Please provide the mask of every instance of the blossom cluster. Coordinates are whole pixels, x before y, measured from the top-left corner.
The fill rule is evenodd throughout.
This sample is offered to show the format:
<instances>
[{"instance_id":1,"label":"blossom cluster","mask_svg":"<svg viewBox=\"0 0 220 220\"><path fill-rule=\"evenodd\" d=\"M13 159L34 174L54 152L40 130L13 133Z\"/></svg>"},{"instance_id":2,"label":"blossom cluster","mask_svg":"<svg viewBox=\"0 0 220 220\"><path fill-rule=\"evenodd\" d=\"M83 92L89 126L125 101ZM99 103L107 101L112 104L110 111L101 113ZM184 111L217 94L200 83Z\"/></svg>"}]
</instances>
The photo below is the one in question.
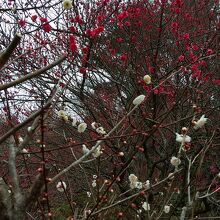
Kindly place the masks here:
<instances>
[{"instance_id":1,"label":"blossom cluster","mask_svg":"<svg viewBox=\"0 0 220 220\"><path fill-rule=\"evenodd\" d=\"M91 125L94 130L100 135L106 135L106 133L105 129L101 126L99 126L99 124L95 122L92 122Z\"/></svg>"},{"instance_id":2,"label":"blossom cluster","mask_svg":"<svg viewBox=\"0 0 220 220\"><path fill-rule=\"evenodd\" d=\"M143 183L139 181L138 180L137 176L133 175L135 174L130 174L128 178L130 183L130 188L132 189L136 189L134 188L139 189L143 189L141 188L149 189L150 187L150 182L148 179L147 181Z\"/></svg>"},{"instance_id":3,"label":"blossom cluster","mask_svg":"<svg viewBox=\"0 0 220 220\"><path fill-rule=\"evenodd\" d=\"M102 149L100 144L97 148L96 146L96 149L92 152L92 156L95 158L99 157L102 153ZM90 151L84 143L82 146L82 150L83 154L86 154L90 152Z\"/></svg>"},{"instance_id":4,"label":"blossom cluster","mask_svg":"<svg viewBox=\"0 0 220 220\"><path fill-rule=\"evenodd\" d=\"M186 127L183 127L182 130L182 134L176 133L176 141L182 144L180 145L183 146L187 143L190 143L191 141L191 137L187 135L186 134L188 130ZM203 127L206 123L208 118L205 118L205 115L202 115L198 121L193 121L193 126L194 124L193 128L196 130ZM178 157L172 156L171 161L170 159L170 163L174 166L177 167L181 164L181 160Z\"/></svg>"}]
</instances>

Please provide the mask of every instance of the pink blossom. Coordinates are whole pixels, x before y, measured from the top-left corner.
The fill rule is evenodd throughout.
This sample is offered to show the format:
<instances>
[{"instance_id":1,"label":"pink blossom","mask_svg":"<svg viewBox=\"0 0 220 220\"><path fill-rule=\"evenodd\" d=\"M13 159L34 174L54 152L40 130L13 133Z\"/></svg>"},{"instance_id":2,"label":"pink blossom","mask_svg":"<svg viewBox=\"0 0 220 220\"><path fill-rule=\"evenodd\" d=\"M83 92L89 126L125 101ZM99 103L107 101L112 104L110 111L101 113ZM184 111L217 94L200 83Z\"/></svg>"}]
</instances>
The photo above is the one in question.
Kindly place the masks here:
<instances>
[{"instance_id":1,"label":"pink blossom","mask_svg":"<svg viewBox=\"0 0 220 220\"><path fill-rule=\"evenodd\" d=\"M181 55L177 58L181 61L185 60L184 59L184 56L182 55Z\"/></svg>"},{"instance_id":2,"label":"pink blossom","mask_svg":"<svg viewBox=\"0 0 220 220\"><path fill-rule=\"evenodd\" d=\"M45 23L47 24L43 24L42 27L43 30L48 33L51 31L51 27L49 23Z\"/></svg>"},{"instance_id":3,"label":"pink blossom","mask_svg":"<svg viewBox=\"0 0 220 220\"><path fill-rule=\"evenodd\" d=\"M26 23L24 20L19 20L19 22L18 23L20 27L24 27Z\"/></svg>"},{"instance_id":4,"label":"pink blossom","mask_svg":"<svg viewBox=\"0 0 220 220\"><path fill-rule=\"evenodd\" d=\"M75 30L74 26L70 26L69 28L70 32L75 32Z\"/></svg>"},{"instance_id":5,"label":"pink blossom","mask_svg":"<svg viewBox=\"0 0 220 220\"><path fill-rule=\"evenodd\" d=\"M35 22L37 18L37 15L33 15L31 18L32 21Z\"/></svg>"}]
</instances>

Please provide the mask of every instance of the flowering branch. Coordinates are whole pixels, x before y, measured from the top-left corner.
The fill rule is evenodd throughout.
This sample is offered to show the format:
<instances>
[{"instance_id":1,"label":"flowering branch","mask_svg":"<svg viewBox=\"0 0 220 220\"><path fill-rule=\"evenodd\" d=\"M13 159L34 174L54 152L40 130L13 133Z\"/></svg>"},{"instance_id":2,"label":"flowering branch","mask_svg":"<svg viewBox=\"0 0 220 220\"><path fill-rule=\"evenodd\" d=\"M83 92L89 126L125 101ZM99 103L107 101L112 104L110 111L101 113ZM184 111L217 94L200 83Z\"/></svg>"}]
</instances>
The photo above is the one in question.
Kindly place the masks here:
<instances>
[{"instance_id":1,"label":"flowering branch","mask_svg":"<svg viewBox=\"0 0 220 220\"><path fill-rule=\"evenodd\" d=\"M139 192L137 193L136 193L130 196L120 200L111 205L105 207L100 209L92 214L90 215L92 216L97 214L108 209L116 206L131 199L136 197L140 195L140 192ZM147 192L152 190L153 188L158 186L165 182L169 179L173 177L182 170L182 168L178 170L173 173L159 182L153 185L149 188L142 190L142 192Z\"/></svg>"},{"instance_id":2,"label":"flowering branch","mask_svg":"<svg viewBox=\"0 0 220 220\"><path fill-rule=\"evenodd\" d=\"M135 106L120 120L115 126L107 135L105 135L104 139L97 141L97 143L93 146L91 150L90 150L80 158L76 161L75 161L55 176L52 179L50 183L52 183L57 180L61 176L70 170L70 169L79 164L90 155L98 148L100 144L110 136L121 124L139 105L144 100L142 96L140 101L139 99L138 101L137 97L134 101L133 105L134 104Z\"/></svg>"}]
</instances>

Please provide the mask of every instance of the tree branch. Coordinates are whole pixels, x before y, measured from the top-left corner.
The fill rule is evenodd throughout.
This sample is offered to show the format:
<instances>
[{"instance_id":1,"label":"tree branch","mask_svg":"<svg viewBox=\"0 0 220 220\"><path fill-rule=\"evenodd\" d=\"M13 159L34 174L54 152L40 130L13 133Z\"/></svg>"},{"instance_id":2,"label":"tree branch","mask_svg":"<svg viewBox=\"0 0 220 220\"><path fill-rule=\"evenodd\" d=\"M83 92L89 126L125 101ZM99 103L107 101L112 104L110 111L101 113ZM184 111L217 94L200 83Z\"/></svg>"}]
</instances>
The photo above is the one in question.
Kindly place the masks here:
<instances>
[{"instance_id":1,"label":"tree branch","mask_svg":"<svg viewBox=\"0 0 220 220\"><path fill-rule=\"evenodd\" d=\"M7 185L6 184L3 179L4 178L0 178L0 213L1 219L6 220L8 220L10 215L8 212L10 212L11 208L10 194L9 194Z\"/></svg>"},{"instance_id":2,"label":"tree branch","mask_svg":"<svg viewBox=\"0 0 220 220\"><path fill-rule=\"evenodd\" d=\"M0 85L0 91L11 87L19 84L26 81L27 80L31 79L44 73L48 70L52 68L60 63L65 60L66 56L67 55L64 55L62 56L58 59L52 63L47 66L33 72L13 81L2 85Z\"/></svg>"},{"instance_id":3,"label":"tree branch","mask_svg":"<svg viewBox=\"0 0 220 220\"><path fill-rule=\"evenodd\" d=\"M12 182L13 189L13 193L15 201L15 206L20 206L20 204L22 204L23 197L21 191L19 184L19 179L16 168L16 153L17 149L15 147L15 143L14 138L12 135L9 140L8 147L9 145L9 174L11 178Z\"/></svg>"},{"instance_id":4,"label":"tree branch","mask_svg":"<svg viewBox=\"0 0 220 220\"><path fill-rule=\"evenodd\" d=\"M43 172L41 173L37 176L37 177L35 181L30 189L30 192L27 193L25 201L25 205L26 207L30 207L38 198L41 192L45 182L44 180L44 176ZM45 167L46 176L48 174L49 170L49 168L47 167Z\"/></svg>"},{"instance_id":5,"label":"tree branch","mask_svg":"<svg viewBox=\"0 0 220 220\"><path fill-rule=\"evenodd\" d=\"M27 124L33 120L38 116L47 108L49 108L52 102L52 98L50 99L49 99L47 103L42 107L44 108L39 109L39 110L32 114L24 121L19 124L16 125L10 130L1 137L0 138L0 143L4 142L8 137L14 133Z\"/></svg>"},{"instance_id":6,"label":"tree branch","mask_svg":"<svg viewBox=\"0 0 220 220\"><path fill-rule=\"evenodd\" d=\"M75 161L55 176L54 176L50 182L51 183L53 183L54 182L64 174L69 171L69 170L75 166L77 166L79 164L90 155L97 149L100 144L103 144L101 143L105 141L104 140L110 136L121 124L138 106L137 104L136 106L135 106L119 121L111 131L110 130L106 136L105 134L105 138L101 140L97 141L97 142L88 153L84 154L83 156L76 161Z\"/></svg>"},{"instance_id":7,"label":"tree branch","mask_svg":"<svg viewBox=\"0 0 220 220\"><path fill-rule=\"evenodd\" d=\"M3 67L10 57L14 50L20 42L22 35L18 33L16 33L12 41L9 45L0 55L0 70Z\"/></svg>"}]
</instances>

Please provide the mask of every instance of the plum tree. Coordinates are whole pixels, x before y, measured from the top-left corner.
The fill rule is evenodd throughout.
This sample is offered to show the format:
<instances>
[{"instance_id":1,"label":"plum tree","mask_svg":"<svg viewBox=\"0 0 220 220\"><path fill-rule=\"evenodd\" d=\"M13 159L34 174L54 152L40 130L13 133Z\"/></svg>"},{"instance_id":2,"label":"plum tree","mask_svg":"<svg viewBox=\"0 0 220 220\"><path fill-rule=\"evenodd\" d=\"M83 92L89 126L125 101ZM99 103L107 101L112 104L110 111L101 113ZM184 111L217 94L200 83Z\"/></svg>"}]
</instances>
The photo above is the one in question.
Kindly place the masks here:
<instances>
[{"instance_id":1,"label":"plum tree","mask_svg":"<svg viewBox=\"0 0 220 220\"><path fill-rule=\"evenodd\" d=\"M123 1L119 0L81 1L20 1L4 0L0 5L1 18L0 91L1 98L0 107L1 121L0 128L1 162L0 197L0 219L54 219L58 218L81 219L147 219L174 218L215 217L219 215L218 203L219 177L218 145L219 133L219 43L219 1L158 0L150 1Z\"/></svg>"}]
</instances>

